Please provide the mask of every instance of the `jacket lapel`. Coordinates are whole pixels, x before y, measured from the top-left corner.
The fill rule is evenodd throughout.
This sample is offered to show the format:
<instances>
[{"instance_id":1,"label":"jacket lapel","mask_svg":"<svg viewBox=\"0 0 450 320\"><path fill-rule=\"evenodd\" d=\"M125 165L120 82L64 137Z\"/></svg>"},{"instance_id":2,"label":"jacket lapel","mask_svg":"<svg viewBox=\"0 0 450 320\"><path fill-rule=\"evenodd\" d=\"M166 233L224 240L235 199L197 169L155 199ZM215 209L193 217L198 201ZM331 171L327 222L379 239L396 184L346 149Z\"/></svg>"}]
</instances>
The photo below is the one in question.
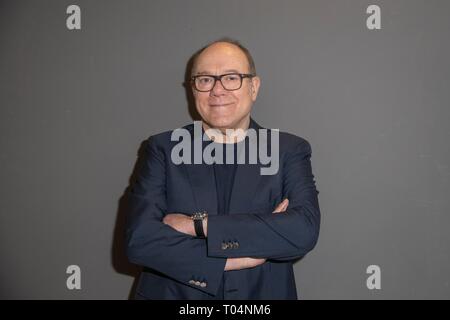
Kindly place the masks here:
<instances>
[{"instance_id":1,"label":"jacket lapel","mask_svg":"<svg viewBox=\"0 0 450 320\"><path fill-rule=\"evenodd\" d=\"M206 211L210 214L217 214L218 210L217 195L214 171L214 169L212 165L203 164L194 164L194 153L196 145L203 145L203 135L204 131L203 129L199 132L194 132L194 125L190 125L186 128L191 132L192 141L191 148L191 164L185 165L183 166L186 171L187 177L190 183L194 199L195 205L197 211Z\"/></svg>"}]
</instances>

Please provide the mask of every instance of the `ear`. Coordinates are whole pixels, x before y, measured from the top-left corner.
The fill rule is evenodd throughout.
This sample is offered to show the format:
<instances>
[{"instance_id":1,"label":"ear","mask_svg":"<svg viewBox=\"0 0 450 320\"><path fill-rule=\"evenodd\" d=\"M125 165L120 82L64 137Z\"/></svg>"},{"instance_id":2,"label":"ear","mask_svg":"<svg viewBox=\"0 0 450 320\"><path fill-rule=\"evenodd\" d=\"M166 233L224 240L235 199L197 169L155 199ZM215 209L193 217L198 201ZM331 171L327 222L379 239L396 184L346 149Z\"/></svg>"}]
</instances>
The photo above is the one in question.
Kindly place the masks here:
<instances>
[{"instance_id":1,"label":"ear","mask_svg":"<svg viewBox=\"0 0 450 320\"><path fill-rule=\"evenodd\" d=\"M261 82L261 80L258 76L254 76L256 77L251 78L252 84L251 92L252 98L253 103L256 100L259 90Z\"/></svg>"}]
</instances>

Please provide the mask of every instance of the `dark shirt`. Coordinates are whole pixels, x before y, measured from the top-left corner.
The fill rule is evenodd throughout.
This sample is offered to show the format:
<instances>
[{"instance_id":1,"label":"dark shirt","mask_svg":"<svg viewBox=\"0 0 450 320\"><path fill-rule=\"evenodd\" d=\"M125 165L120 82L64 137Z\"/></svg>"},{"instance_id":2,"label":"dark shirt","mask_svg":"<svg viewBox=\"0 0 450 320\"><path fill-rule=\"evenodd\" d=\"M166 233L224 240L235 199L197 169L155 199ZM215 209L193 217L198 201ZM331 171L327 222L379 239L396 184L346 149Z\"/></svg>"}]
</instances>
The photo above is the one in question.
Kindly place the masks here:
<instances>
[{"instance_id":1,"label":"dark shirt","mask_svg":"<svg viewBox=\"0 0 450 320\"><path fill-rule=\"evenodd\" d=\"M227 144L221 144L223 148L223 163L213 163L216 186L218 210L217 215L226 215L230 213L229 211L230 203L237 166L237 151L239 143L233 144L234 152L234 159L232 164L227 164L226 161ZM226 273L224 273L221 284L218 290L218 292L214 299L224 299L225 282L227 277Z\"/></svg>"},{"instance_id":2,"label":"dark shirt","mask_svg":"<svg viewBox=\"0 0 450 320\"><path fill-rule=\"evenodd\" d=\"M233 186L236 169L237 166L235 158L233 164L225 164L225 160L223 164L214 163L214 170L216 185L217 194L218 212L216 212L220 215L225 215L229 214L229 208ZM236 143L234 146L234 154L236 154ZM224 156L226 151L224 145Z\"/></svg>"},{"instance_id":3,"label":"dark shirt","mask_svg":"<svg viewBox=\"0 0 450 320\"><path fill-rule=\"evenodd\" d=\"M237 167L238 149L238 145L244 143L243 141L238 143L230 144L220 143L216 143L210 140L207 140L204 145L215 144L214 148L222 148L223 152L223 156L222 163L213 163L215 179L217 196L217 205L218 203L217 214L220 215L224 215L229 214L229 207L233 188L234 180L235 175ZM226 156L227 152L231 152L231 146L233 146L234 154L233 160L231 164L226 163ZM215 156L214 152L212 155Z\"/></svg>"}]
</instances>

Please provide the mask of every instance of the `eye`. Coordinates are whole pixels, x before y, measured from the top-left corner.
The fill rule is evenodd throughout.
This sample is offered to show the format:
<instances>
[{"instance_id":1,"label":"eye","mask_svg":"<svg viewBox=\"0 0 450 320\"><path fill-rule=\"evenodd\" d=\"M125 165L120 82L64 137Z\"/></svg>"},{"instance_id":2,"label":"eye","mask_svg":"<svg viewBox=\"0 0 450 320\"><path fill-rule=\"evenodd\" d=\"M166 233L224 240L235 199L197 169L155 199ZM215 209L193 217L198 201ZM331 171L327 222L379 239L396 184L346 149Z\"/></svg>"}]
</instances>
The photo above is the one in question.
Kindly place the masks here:
<instances>
[{"instance_id":1,"label":"eye","mask_svg":"<svg viewBox=\"0 0 450 320\"><path fill-rule=\"evenodd\" d=\"M198 77L197 80L200 84L208 84L212 82L212 78L210 77Z\"/></svg>"},{"instance_id":2,"label":"eye","mask_svg":"<svg viewBox=\"0 0 450 320\"><path fill-rule=\"evenodd\" d=\"M225 81L235 81L239 80L239 76L236 74L229 74L231 75L227 75L223 78L225 78Z\"/></svg>"}]
</instances>

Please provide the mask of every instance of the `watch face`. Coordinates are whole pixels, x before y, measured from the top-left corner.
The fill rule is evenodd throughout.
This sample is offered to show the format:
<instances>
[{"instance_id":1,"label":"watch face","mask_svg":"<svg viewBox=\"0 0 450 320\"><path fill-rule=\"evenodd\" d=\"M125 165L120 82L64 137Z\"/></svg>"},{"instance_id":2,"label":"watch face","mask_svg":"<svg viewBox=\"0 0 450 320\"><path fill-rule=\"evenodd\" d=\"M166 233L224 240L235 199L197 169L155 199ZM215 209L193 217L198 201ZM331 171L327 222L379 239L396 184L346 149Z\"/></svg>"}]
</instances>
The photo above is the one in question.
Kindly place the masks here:
<instances>
[{"instance_id":1,"label":"watch face","mask_svg":"<svg viewBox=\"0 0 450 320\"><path fill-rule=\"evenodd\" d=\"M195 213L192 215L192 219L197 220L203 220L207 215L207 213L203 212L199 212L201 213Z\"/></svg>"}]
</instances>

